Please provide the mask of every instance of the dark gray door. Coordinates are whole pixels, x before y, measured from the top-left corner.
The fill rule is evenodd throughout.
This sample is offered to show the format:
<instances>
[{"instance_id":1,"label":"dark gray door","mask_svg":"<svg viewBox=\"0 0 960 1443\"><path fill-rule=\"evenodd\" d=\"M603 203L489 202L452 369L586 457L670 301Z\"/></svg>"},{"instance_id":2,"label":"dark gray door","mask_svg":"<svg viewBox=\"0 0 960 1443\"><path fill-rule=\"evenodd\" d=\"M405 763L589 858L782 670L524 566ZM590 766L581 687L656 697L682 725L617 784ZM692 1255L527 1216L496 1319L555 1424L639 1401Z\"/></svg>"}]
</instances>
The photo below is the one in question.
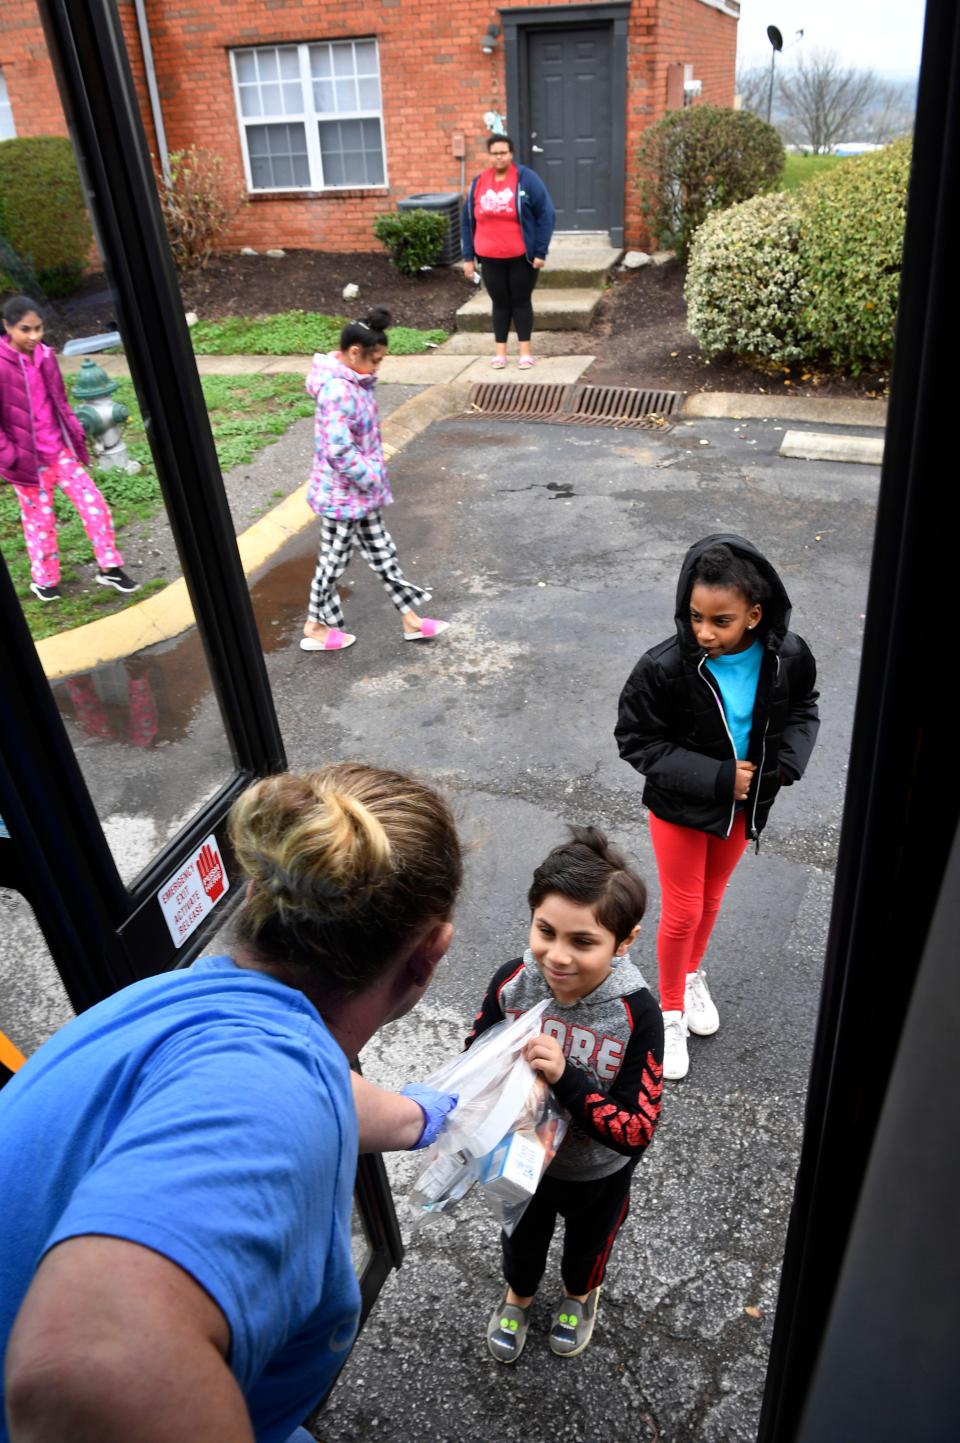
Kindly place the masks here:
<instances>
[{"instance_id":1,"label":"dark gray door","mask_svg":"<svg viewBox=\"0 0 960 1443\"><path fill-rule=\"evenodd\" d=\"M557 211L557 230L606 230L610 224L611 90L611 32L609 28L537 30L529 34L528 67L530 134L521 138L521 149L548 187Z\"/></svg>"}]
</instances>

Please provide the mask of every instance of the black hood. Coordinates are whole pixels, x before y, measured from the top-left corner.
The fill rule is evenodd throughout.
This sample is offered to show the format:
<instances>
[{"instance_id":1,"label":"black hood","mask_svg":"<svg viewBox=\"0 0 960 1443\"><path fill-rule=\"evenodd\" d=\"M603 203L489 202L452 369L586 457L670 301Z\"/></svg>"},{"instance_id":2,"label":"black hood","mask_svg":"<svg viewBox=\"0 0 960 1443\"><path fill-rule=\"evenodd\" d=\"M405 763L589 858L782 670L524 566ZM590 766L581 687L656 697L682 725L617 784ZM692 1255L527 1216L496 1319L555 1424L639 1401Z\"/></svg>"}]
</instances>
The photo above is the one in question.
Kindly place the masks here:
<instances>
[{"instance_id":1,"label":"black hood","mask_svg":"<svg viewBox=\"0 0 960 1443\"><path fill-rule=\"evenodd\" d=\"M734 533L716 533L703 538L690 546L682 564L677 586L675 619L680 643L685 652L698 656L701 650L695 640L689 621L689 600L692 589L695 564L702 554L711 547L721 544L752 562L769 586L770 595L763 607L763 617L759 629L768 647L777 651L789 627L791 604L782 581L772 564L746 539Z\"/></svg>"}]
</instances>

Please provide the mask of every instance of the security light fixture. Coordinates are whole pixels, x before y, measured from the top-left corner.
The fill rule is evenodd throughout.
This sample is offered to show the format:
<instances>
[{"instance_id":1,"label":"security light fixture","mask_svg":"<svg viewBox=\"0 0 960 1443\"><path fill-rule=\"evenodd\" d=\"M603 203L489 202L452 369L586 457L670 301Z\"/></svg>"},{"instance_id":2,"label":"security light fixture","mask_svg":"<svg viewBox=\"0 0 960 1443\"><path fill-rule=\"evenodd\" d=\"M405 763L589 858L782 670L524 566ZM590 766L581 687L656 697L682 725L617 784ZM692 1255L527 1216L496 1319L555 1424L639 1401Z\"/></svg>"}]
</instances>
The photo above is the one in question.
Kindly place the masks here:
<instances>
[{"instance_id":1,"label":"security light fixture","mask_svg":"<svg viewBox=\"0 0 960 1443\"><path fill-rule=\"evenodd\" d=\"M488 26L486 31L480 43L483 53L488 55L492 54L499 38L502 32L499 24L495 22L491 22Z\"/></svg>"}]
</instances>

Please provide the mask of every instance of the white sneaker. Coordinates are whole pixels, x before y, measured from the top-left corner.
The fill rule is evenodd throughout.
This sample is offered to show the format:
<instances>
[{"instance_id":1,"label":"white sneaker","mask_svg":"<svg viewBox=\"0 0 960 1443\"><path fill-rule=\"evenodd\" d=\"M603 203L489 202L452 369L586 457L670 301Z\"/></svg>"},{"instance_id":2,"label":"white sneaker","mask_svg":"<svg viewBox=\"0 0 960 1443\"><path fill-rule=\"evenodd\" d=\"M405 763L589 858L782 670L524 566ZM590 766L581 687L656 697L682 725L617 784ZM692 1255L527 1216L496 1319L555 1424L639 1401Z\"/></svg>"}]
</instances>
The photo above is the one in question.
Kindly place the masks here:
<instances>
[{"instance_id":1,"label":"white sneaker","mask_svg":"<svg viewBox=\"0 0 960 1443\"><path fill-rule=\"evenodd\" d=\"M687 975L685 991L684 1014L690 1032L700 1036L708 1036L716 1033L719 1027L719 1014L711 996L702 969Z\"/></svg>"},{"instance_id":2,"label":"white sneaker","mask_svg":"<svg viewBox=\"0 0 960 1443\"><path fill-rule=\"evenodd\" d=\"M689 1069L689 1058L687 1044L688 1029L683 1014L678 1011L663 1011L664 1033L664 1054L663 1077L668 1080L679 1080L686 1076Z\"/></svg>"}]
</instances>

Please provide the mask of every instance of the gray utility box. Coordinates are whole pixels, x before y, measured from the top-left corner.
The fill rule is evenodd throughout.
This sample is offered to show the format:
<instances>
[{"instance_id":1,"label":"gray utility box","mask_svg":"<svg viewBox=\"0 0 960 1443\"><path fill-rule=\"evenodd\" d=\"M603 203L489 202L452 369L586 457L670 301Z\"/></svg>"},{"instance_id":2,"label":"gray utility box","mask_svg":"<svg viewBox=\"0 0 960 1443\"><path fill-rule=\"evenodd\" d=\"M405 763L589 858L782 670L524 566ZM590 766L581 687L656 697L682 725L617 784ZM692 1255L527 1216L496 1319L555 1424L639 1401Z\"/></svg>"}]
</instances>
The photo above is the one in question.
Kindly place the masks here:
<instances>
[{"instance_id":1,"label":"gray utility box","mask_svg":"<svg viewBox=\"0 0 960 1443\"><path fill-rule=\"evenodd\" d=\"M460 193L424 193L409 196L399 200L397 204L398 211L411 211L420 209L444 214L448 221L447 233L436 265L453 265L461 259L460 222L461 198Z\"/></svg>"}]
</instances>

